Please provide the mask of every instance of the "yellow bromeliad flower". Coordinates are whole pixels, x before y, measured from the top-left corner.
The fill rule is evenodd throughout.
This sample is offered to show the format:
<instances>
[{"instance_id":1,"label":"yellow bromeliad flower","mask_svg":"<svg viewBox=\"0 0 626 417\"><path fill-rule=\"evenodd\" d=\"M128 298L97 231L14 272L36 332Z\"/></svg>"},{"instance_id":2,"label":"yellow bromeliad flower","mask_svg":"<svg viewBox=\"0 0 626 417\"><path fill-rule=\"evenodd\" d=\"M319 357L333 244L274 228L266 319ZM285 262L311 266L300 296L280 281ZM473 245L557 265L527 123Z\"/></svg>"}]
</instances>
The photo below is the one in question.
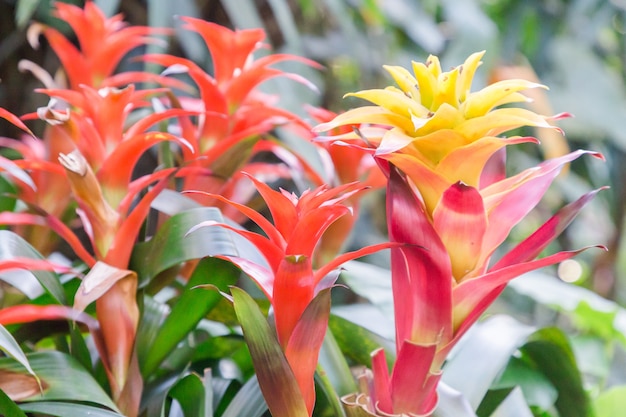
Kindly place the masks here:
<instances>
[{"instance_id":1,"label":"yellow bromeliad flower","mask_svg":"<svg viewBox=\"0 0 626 417\"><path fill-rule=\"evenodd\" d=\"M341 125L361 125L354 133L332 137L333 140L366 140L368 148L375 148L376 157L388 160L411 177L415 174L421 179L414 182L418 187L429 213L433 210L440 196L451 184L460 181L470 186L478 187L486 163L495 152L508 144L537 141L533 138L518 137L502 138L496 136L521 126L552 127L548 122L551 118L539 115L527 109L515 107L500 107L503 105L530 101L520 92L528 88L547 88L540 84L520 79L502 80L474 93L470 91L475 73L481 62L484 51L470 55L464 63L447 72L443 72L438 58L431 55L425 63L412 62L413 73L400 66L384 66L398 85L380 89L366 90L346 95L365 99L376 105L356 108L343 113L332 121L316 127L316 131L328 131Z\"/></svg>"},{"instance_id":2,"label":"yellow bromeliad flower","mask_svg":"<svg viewBox=\"0 0 626 417\"><path fill-rule=\"evenodd\" d=\"M362 377L362 392L342 398L349 415L390 416L430 416L437 405L437 388L448 353L468 329L475 323L511 280L525 273L569 259L581 251L564 251L538 258L540 254L567 226L598 190L590 192L562 208L534 232L495 262L490 259L512 230L539 202L562 167L586 153L602 159L601 154L580 150L544 162L507 178L501 153L508 144L539 141L529 137L498 137L509 131L524 126L552 128L549 118L509 104L529 101L520 91L545 86L519 79L499 81L477 92L471 92L471 85L482 56L482 52L471 55L464 64L442 73L438 58L431 56L425 64L413 63L413 74L401 67L385 67L399 86L348 94L365 99L376 105L353 109L318 127L316 131L328 131L340 126L353 125L354 131L319 139L363 148L370 152L387 178L387 227L390 241L401 245L391 249L391 269L396 331L396 361L390 374L383 349L373 352L371 372Z\"/></svg>"}]
</instances>

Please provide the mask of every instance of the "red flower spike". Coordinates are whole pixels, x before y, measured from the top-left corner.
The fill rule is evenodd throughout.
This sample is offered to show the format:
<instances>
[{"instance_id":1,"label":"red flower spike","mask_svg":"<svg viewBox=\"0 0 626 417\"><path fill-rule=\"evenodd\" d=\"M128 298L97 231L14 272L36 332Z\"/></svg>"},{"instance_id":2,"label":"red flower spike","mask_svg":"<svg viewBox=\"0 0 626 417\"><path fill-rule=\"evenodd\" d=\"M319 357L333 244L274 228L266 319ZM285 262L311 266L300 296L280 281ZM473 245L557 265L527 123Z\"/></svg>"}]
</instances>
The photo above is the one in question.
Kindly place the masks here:
<instances>
[{"instance_id":1,"label":"red flower spike","mask_svg":"<svg viewBox=\"0 0 626 417\"><path fill-rule=\"evenodd\" d=\"M313 408L315 393L313 379L318 355L327 325L329 310L329 299L325 301L321 297L329 297L329 290L339 275L331 272L343 262L396 244L385 244L367 248L344 255L316 272L311 261L317 243L331 223L351 211L341 203L361 189L356 183L334 188L321 187L303 193L300 197L283 191L277 191L249 176L266 203L272 215L274 224L270 223L256 211L218 195L208 195L224 202L247 216L261 227L267 237L236 229L229 226L213 222L202 223L191 229L189 234L199 227L220 226L231 230L248 239L265 256L270 268L238 257L221 256L237 265L255 281L268 297L274 309L275 326L280 346L296 379L310 416ZM256 360L255 367L267 366L268 361Z\"/></svg>"},{"instance_id":2,"label":"red flower spike","mask_svg":"<svg viewBox=\"0 0 626 417\"><path fill-rule=\"evenodd\" d=\"M459 182L444 192L440 201L433 213L433 225L450 256L452 267L452 274L457 281L461 280L463 276L475 268L482 250L482 243L487 227L487 214L483 205L482 197L477 189Z\"/></svg>"},{"instance_id":3,"label":"red flower spike","mask_svg":"<svg viewBox=\"0 0 626 417\"><path fill-rule=\"evenodd\" d=\"M123 57L131 50L138 46L153 43L162 43L159 39L148 37L152 34L166 34L172 31L165 29L158 29L142 26L127 26L122 20L122 15L117 15L108 19L92 1L86 1L84 9L77 6L60 2L55 3L54 15L69 24L79 41L81 50L79 50L59 32L53 28L47 27L42 32L59 58L67 74L72 89L78 89L81 84L97 87L102 86L111 75Z\"/></svg>"},{"instance_id":4,"label":"red flower spike","mask_svg":"<svg viewBox=\"0 0 626 417\"><path fill-rule=\"evenodd\" d=\"M389 236L391 241L401 243L407 246L392 249L391 255L392 281L396 322L396 334L398 346L406 339L421 344L429 344L449 340L452 336L451 330L452 316L452 275L450 259L444 245L431 225L421 203L416 197L406 181L396 170L392 169L388 185L387 205Z\"/></svg>"}]
</instances>

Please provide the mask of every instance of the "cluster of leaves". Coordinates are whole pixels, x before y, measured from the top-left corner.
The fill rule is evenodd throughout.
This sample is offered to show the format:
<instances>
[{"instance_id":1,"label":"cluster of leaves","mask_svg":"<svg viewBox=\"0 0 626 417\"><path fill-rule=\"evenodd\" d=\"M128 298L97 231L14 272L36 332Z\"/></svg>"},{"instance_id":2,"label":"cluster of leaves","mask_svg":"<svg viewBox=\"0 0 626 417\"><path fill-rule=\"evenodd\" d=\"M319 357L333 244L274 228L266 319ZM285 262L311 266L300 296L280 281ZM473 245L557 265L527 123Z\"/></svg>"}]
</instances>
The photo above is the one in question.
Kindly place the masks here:
<instances>
[{"instance_id":1,"label":"cluster of leaves","mask_svg":"<svg viewBox=\"0 0 626 417\"><path fill-rule=\"evenodd\" d=\"M504 51L522 51L543 80L553 87L552 105L559 110L573 111L578 117L563 125L573 140L589 137L603 140L589 147L606 149L612 171L599 173L577 168L547 203L560 205L580 183L615 183L613 197L619 203L623 185L618 172L623 132L614 125L624 97L614 97L621 82L614 75L620 64L607 58L623 48L606 22L619 22L623 11L610 2L579 1L565 14L566 2L553 2L554 10L539 1L513 7L509 2L465 2L462 8L455 2L364 2L358 7L343 1L328 0L322 5L301 0L299 13L294 14L286 1L270 1L277 30L270 33L283 52L295 52L328 63L327 79L298 62L297 72L323 86L322 100L335 107L338 95L377 80L382 62L416 59L415 48L428 53L443 53L445 62L457 62L475 50L490 48L490 55L517 63L518 56L507 56ZM187 141L154 137L158 150L143 157L171 170L136 185L136 196L128 205L159 210L160 216L136 223L139 244L132 237L128 262L115 267L136 273L139 320L136 336L136 356L144 386L140 409L143 415L226 416L261 416L268 410L255 377L249 348L242 336L233 306L216 291L198 288L210 285L224 292L239 281L239 269L213 255L260 259L258 251L222 228L204 227L187 234L197 224L225 223L213 200L160 189L189 181L183 188L196 189L203 172L195 166L186 150L195 146L190 139L211 136L208 130L179 135ZM622 388L605 389L625 383L615 370L622 349L621 310L614 304L602 304L587 292L563 296L563 285L545 278L539 283L531 276L508 291L497 308L520 315L531 313L531 325L523 325L506 317L495 317L478 324L448 359L440 393L441 403L436 416L549 416L618 415ZM7 162L2 163L0 208L10 213L29 211L41 224L0 235L4 307L24 305L15 318L7 309L0 346L8 354L0 363L0 386L2 395L0 409L5 415L117 415L120 411L93 335L93 304L81 315L63 308L74 305L81 282L76 275L82 265L95 266L89 259L69 265L57 260L59 231L78 226L73 212L80 201L69 202L58 215L59 222L50 227L50 210L36 210L44 203L23 195L25 189L40 190L50 186L32 177L33 167ZM240 113L237 132L230 131L231 145L206 153L202 166L218 173L211 190L231 197L242 190L222 180L234 175L247 162L247 169L291 185L315 185L353 181L327 171L326 151L310 144L302 131L310 125L282 108L300 113L303 102L315 102L319 98L289 79L286 84L269 80L262 91L279 92L281 107L267 117L256 106ZM391 290L377 278L390 272L352 260L344 282L370 302L337 306L330 317L329 331L322 347L316 385L318 396L314 416L343 416L337 397L356 391L349 367L371 366L370 352L390 344ZM155 127L178 136L186 119L199 124L197 116L184 102L196 92L186 87L208 88L206 77L219 79L216 59L190 30L178 29L179 42L190 60L185 61L154 55L144 66L160 69L159 64L169 67L168 78L188 83L187 87L156 77L145 80L185 92L177 105L174 95L155 89L140 98L147 103L135 104L123 123L152 116L151 122L133 129L149 138ZM590 218L568 238L577 242L591 230L610 238L617 250L621 237L622 209L611 210L599 204L594 217L614 220L602 223ZM151 27L171 26L173 14L201 16L199 5L191 1L150 1L148 19ZM264 26L262 10L252 2L222 2L223 9L237 28ZM235 87L226 96L227 110L216 108L215 91L202 97L210 127L242 103ZM621 298L615 250L599 259L585 258L585 262L610 270L607 294ZM18 23L24 26L31 16L46 16L45 2L18 2ZM16 271L11 259L48 260L56 262L52 270ZM553 311L566 318L575 338L554 327L540 329ZM558 154L564 145L558 139L540 136L548 153ZM578 32L578 18L594 15L587 33ZM329 14L335 26L321 33L314 33ZM123 4L96 1L112 15ZM495 78L499 69L527 70L528 66L500 67L488 61ZM242 217L226 203L217 206L238 221ZM513 163L526 164L535 154L513 155ZM5 157L27 156L23 148L11 147ZM210 76L192 62L214 64ZM604 64L590 68L572 68L566 63ZM147 45L148 52L160 52L164 46L157 42ZM40 319L47 317L54 321L19 324L25 318ZM49 95L79 106L58 92L45 91ZM98 176L103 183L118 166L114 166ZM211 160L211 155L223 155L225 147L232 157ZM260 296L257 302L266 314L269 304ZM78 237L68 242L74 251L80 246ZM95 254L92 242L86 244L85 254ZM616 102L599 111L598 103ZM124 60L122 69L138 65ZM589 80L588 73L607 74ZM341 45L352 45L342 52L336 49ZM574 94L588 99L568 100ZM572 44L573 33L582 38ZM547 300L548 294L562 294Z\"/></svg>"}]
</instances>

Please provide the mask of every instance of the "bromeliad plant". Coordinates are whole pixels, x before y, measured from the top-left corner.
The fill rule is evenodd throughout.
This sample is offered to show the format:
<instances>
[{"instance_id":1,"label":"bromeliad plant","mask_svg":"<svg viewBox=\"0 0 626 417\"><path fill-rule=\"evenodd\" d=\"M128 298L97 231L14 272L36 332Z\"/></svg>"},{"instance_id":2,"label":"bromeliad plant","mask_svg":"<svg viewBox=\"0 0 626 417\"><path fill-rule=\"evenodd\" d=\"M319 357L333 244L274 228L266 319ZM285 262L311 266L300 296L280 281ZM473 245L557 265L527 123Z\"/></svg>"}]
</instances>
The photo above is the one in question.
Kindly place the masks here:
<instances>
[{"instance_id":1,"label":"bromeliad plant","mask_svg":"<svg viewBox=\"0 0 626 417\"><path fill-rule=\"evenodd\" d=\"M351 110L316 128L321 132L343 125L357 125L354 132L323 139L337 141L338 145L359 147L370 151L387 177L387 210L389 239L405 245L392 249L391 261L395 316L397 359L390 376L382 349L372 354L372 372L366 374L365 392L344 398L348 410L365 409L369 415L430 415L437 405L437 387L445 360L452 347L498 296L510 280L527 272L571 258L581 251L561 252L539 259L535 259L556 238L597 191L589 193L562 209L527 238L495 262L491 258L514 226L536 206L563 165L586 153L601 158L596 152L578 151L548 161L510 177L506 177L503 151L507 145L538 142L530 137L500 137L503 133L525 126L552 128L548 118L521 108L499 106L528 100L519 91L543 86L522 80L501 81L476 92L470 91L474 75L483 53L476 53L450 72L442 72L438 58L431 56L426 63L413 63L413 74L401 67L385 67L399 87L358 92L350 95L363 98L377 105Z\"/></svg>"},{"instance_id":2,"label":"bromeliad plant","mask_svg":"<svg viewBox=\"0 0 626 417\"><path fill-rule=\"evenodd\" d=\"M332 131L329 138L318 138L311 148L323 168L308 165L311 155L296 155L272 134L277 127L299 138L314 139L309 123L293 112L277 107L275 98L257 88L268 78L281 77L309 84L304 78L272 67L283 60L318 66L311 61L281 53L254 57L266 35L260 30L235 31L194 18L183 17L185 28L200 34L214 62L212 72L187 59L163 54L138 56L137 61L165 66L162 75L119 70L123 57L130 49L157 42L151 35L169 31L127 26L119 15L108 19L90 0L84 8L58 3L54 15L70 25L78 41L77 46L54 28L34 25L29 38L42 33L62 63L65 76L51 77L33 63L21 64L43 81L51 104L21 118L1 108L0 117L21 129L25 138L0 138L1 197L0 229L0 277L8 295L0 305L0 347L9 357L0 359L0 415L26 416L25 412L56 415L197 416L247 416L302 417L329 415L432 415L438 403L437 388L450 350L501 293L507 282L520 274L570 258L581 251L563 252L536 259L595 194L595 190L560 210L538 230L495 262L492 258L513 227L536 206L563 165L588 152L577 150L510 177L505 176L503 156L506 145L538 142L530 137L501 137L505 132L525 126L551 128L550 119L520 108L500 107L527 100L520 91L543 86L520 80L502 81L477 92L469 91L482 54L474 54L461 66L443 73L436 57L414 65L413 74L400 67L387 67L399 87L353 93L376 104L337 115L323 109L307 109L322 131ZM395 317L396 353L391 375L384 352L363 329L351 333L353 338L339 354L334 332L327 332L331 318L331 291L340 276L343 263L390 248ZM363 193L387 185L388 242L342 252L355 223ZM356 393L346 357L358 363L355 352L361 344L373 350L370 369L359 379L362 392ZM285 184L307 183L311 189L277 191L273 179ZM254 288L239 280L241 271L262 291L253 299ZM46 123L40 139L29 125L38 120ZM40 321L54 321L54 326L39 327Z\"/></svg>"}]
</instances>

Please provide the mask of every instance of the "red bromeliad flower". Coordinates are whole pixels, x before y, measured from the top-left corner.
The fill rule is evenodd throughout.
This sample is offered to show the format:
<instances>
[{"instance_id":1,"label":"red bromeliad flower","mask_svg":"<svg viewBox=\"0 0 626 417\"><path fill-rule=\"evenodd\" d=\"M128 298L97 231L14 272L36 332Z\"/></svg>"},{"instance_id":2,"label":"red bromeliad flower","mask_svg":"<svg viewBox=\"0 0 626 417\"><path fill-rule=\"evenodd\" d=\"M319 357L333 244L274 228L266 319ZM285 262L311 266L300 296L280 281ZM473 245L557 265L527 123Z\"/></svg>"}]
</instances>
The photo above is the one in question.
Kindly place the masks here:
<instances>
[{"instance_id":1,"label":"red bromeliad flower","mask_svg":"<svg viewBox=\"0 0 626 417\"><path fill-rule=\"evenodd\" d=\"M142 388L142 382L134 350L139 314L136 298L137 275L127 269L131 253L152 201L168 183L171 176L181 174L187 170L166 169L132 180L132 174L139 157L154 144L165 141L175 142L183 147L188 146L185 141L173 135L149 130L156 123L181 113L180 108L146 116L131 126L127 126L127 117L134 111L147 105L146 99L160 92L156 90L136 91L132 85L122 89L112 87L92 88L91 84L101 84L114 68L96 68L101 61L89 54L98 54L93 47L99 32L87 33L87 18L96 29L107 24L96 20L103 15L89 2L84 12L72 6L60 6L60 16L71 20L70 25L75 29L85 53L95 59L80 59L71 43L59 39L55 31L45 32L52 38L63 63L73 68L75 77L86 75L94 78L75 80L75 90L51 89L41 90L53 98L49 106L40 110L36 115L49 123L43 141L33 138L31 147L45 152L30 152L17 142L5 143L20 150L25 159L13 163L17 168L30 171L30 177L37 193L20 183L20 196L28 205L30 212L0 214L2 224L47 226L65 239L76 253L92 269L84 278L75 299L75 308L80 311L95 300L99 326L96 339L102 361L108 377L113 399L127 415L137 415ZM65 187L61 195L71 197L78 205L77 211L94 253L85 247L73 231L60 220L69 200L53 194L59 191L58 185ZM123 45L137 43L132 34L143 40L148 31L129 29ZM29 133L22 121L3 111L1 116ZM139 194L152 184L156 184L141 199ZM45 204L51 199L65 204L54 206ZM110 22L109 31L122 25ZM112 43L118 42L117 35L110 33ZM110 58L114 59L121 51L118 47ZM116 82L133 78L116 77Z\"/></svg>"},{"instance_id":2,"label":"red bromeliad flower","mask_svg":"<svg viewBox=\"0 0 626 417\"><path fill-rule=\"evenodd\" d=\"M394 245L387 243L368 247L341 255L315 270L311 262L318 243L331 224L344 216L351 215L351 209L342 203L364 189L360 184L353 183L331 188L324 186L303 193L300 197L283 190L279 192L248 175L266 203L273 218L273 224L256 211L246 206L229 200L219 195L208 195L236 209L252 220L262 229L266 236L215 222L205 222L194 227L190 233L200 227L219 225L245 237L261 252L267 263L262 265L245 258L234 256L221 256L239 267L254 280L273 306L277 338L296 379L310 416L315 402L315 393L313 377L317 363L317 358L327 326L330 304L322 311L312 327L306 327L306 333L310 339L306 346L299 344L303 329L299 325L304 312L320 292L333 286L338 276L337 268L346 261L363 256ZM272 385L266 386L260 380L261 386L272 412ZM255 358L255 367L260 368L267 364L262 358Z\"/></svg>"},{"instance_id":3,"label":"red bromeliad flower","mask_svg":"<svg viewBox=\"0 0 626 417\"><path fill-rule=\"evenodd\" d=\"M32 71L48 88L67 87L76 90L82 85L98 88L108 86L124 86L130 83L148 81L169 82L150 73L129 71L118 74L114 73L124 56L134 48L148 44L162 43L162 40L149 35L167 34L172 31L165 29L160 29L143 26L129 26L124 22L121 13L108 19L104 14L93 2L88 0L83 8L71 4L60 2L54 2L53 15L68 24L72 29L79 43L79 49L67 37L57 30L38 23L32 25L28 34L31 45L36 49L39 44L37 37L42 33L59 58L64 69L68 86L64 81L59 85L42 69L31 62L22 61L21 66Z\"/></svg>"},{"instance_id":4,"label":"red bromeliad flower","mask_svg":"<svg viewBox=\"0 0 626 417\"><path fill-rule=\"evenodd\" d=\"M481 53L469 57L464 64L448 72L442 72L436 57L430 57L426 64L413 63L414 76L402 67L386 67L401 88L390 87L384 90L372 90L353 94L379 105L353 109L316 129L327 130L343 125L361 124L357 132L334 136L341 141L357 141L357 146L372 153L388 178L387 193L388 228L390 240L404 245L392 249L392 276L396 329L397 360L390 376L382 349L373 354L372 372L366 376L366 392L344 398L348 408L361 408L371 415L398 415L427 416L433 412L437 404L436 390L444 361L451 348L503 290L508 281L527 272L571 258L581 251L561 252L539 259L535 259L564 229L597 191L590 192L562 209L534 233L495 263L491 257L512 230L539 202L563 165L586 153L601 158L597 153L578 151L545 162L506 179L502 152L506 145L537 141L533 138L496 136L522 126L550 127L546 118L524 109L498 106L528 100L518 91L542 86L522 80L503 80L477 92L470 92L472 79L481 57Z\"/></svg>"},{"instance_id":5,"label":"red bromeliad flower","mask_svg":"<svg viewBox=\"0 0 626 417\"><path fill-rule=\"evenodd\" d=\"M189 17L180 17L185 23L184 27L199 34L207 46L213 61L213 75L208 74L204 69L188 59L166 55L146 55L143 59L166 66L165 74L186 72L199 89L199 98L171 98L171 107L186 109L195 116L195 121L188 115L182 115L178 118L180 135L192 146L183 150L184 161L210 169L212 176L187 176L184 189L205 191L234 197L233 190L237 187L240 170L248 163L251 156L262 150L271 150L276 145L260 140L276 126L292 123L311 129L300 117L275 105L277 98L260 92L257 87L266 80L276 77L285 77L314 88L309 81L299 75L275 69L271 66L284 61L297 61L315 67L319 65L307 59L287 54L272 54L256 59L253 54L262 47L265 34L262 29L252 29L233 31L213 23ZM204 199L200 194L193 198Z\"/></svg>"}]
</instances>

